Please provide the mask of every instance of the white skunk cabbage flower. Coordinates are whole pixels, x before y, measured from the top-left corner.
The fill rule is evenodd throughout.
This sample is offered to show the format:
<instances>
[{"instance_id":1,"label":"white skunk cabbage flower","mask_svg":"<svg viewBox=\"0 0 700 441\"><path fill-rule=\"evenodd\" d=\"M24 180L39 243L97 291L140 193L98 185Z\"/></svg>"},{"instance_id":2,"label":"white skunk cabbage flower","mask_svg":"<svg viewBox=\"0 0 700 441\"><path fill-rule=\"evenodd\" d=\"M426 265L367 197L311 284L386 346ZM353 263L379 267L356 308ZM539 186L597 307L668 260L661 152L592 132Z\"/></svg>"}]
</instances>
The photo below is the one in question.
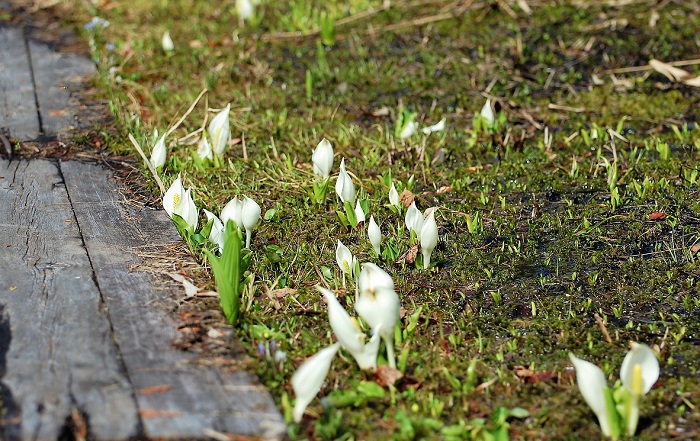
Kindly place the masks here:
<instances>
[{"instance_id":1,"label":"white skunk cabbage flower","mask_svg":"<svg viewBox=\"0 0 700 441\"><path fill-rule=\"evenodd\" d=\"M221 220L213 213L206 209L203 209L208 221L212 221L212 227L209 234L209 240L218 246L219 252L222 252L224 244L224 226Z\"/></svg>"},{"instance_id":2,"label":"white skunk cabbage flower","mask_svg":"<svg viewBox=\"0 0 700 441\"><path fill-rule=\"evenodd\" d=\"M436 132L444 130L446 121L445 117L436 124L428 127L424 127L422 130L425 135L428 135L434 132Z\"/></svg>"},{"instance_id":3,"label":"white skunk cabbage flower","mask_svg":"<svg viewBox=\"0 0 700 441\"><path fill-rule=\"evenodd\" d=\"M396 366L394 351L394 331L400 316L400 301L394 289L394 282L390 275L373 263L364 263L358 279L359 296L355 304L355 311L374 329L378 332L384 341L387 348L387 357L390 367L395 368Z\"/></svg>"},{"instance_id":4,"label":"white skunk cabbage flower","mask_svg":"<svg viewBox=\"0 0 700 441\"><path fill-rule=\"evenodd\" d=\"M322 293L328 304L328 308L329 322L338 341L343 348L350 352L355 359L361 369L367 369L376 370L377 353L379 346L379 336L377 332L365 345L365 334L360 331L347 312L340 304L332 291L319 286L315 287Z\"/></svg>"},{"instance_id":5,"label":"white skunk cabbage flower","mask_svg":"<svg viewBox=\"0 0 700 441\"><path fill-rule=\"evenodd\" d=\"M191 195L191 190L192 189L188 188L185 193L184 201L177 207L175 209L174 213L180 215L186 222L189 228L191 228L193 231L197 229L199 215L198 210L195 204Z\"/></svg>"},{"instance_id":6,"label":"white skunk cabbage flower","mask_svg":"<svg viewBox=\"0 0 700 441\"><path fill-rule=\"evenodd\" d=\"M438 229L434 214L436 209L435 207L427 209L428 215L424 222L419 234L420 241L423 260L423 268L425 269L429 268L430 264L431 255L438 242Z\"/></svg>"},{"instance_id":7,"label":"white skunk cabbage flower","mask_svg":"<svg viewBox=\"0 0 700 441\"><path fill-rule=\"evenodd\" d=\"M185 194L185 190L182 184L181 177L182 176L178 175L177 179L174 181L166 192L163 198L163 206L167 214L172 218L175 209L184 199Z\"/></svg>"},{"instance_id":8,"label":"white skunk cabbage flower","mask_svg":"<svg viewBox=\"0 0 700 441\"><path fill-rule=\"evenodd\" d=\"M228 223L229 220L233 221L239 229L243 229L242 220L242 207L243 203L235 196L226 204L221 212L221 219L224 226Z\"/></svg>"},{"instance_id":9,"label":"white skunk cabbage flower","mask_svg":"<svg viewBox=\"0 0 700 441\"><path fill-rule=\"evenodd\" d=\"M162 37L162 47L165 53L174 51L174 44L169 33L170 32L166 30Z\"/></svg>"},{"instance_id":10,"label":"white skunk cabbage flower","mask_svg":"<svg viewBox=\"0 0 700 441\"><path fill-rule=\"evenodd\" d=\"M355 207L354 213L358 224L366 221L366 216L362 208L359 200L358 200Z\"/></svg>"},{"instance_id":11,"label":"white skunk cabbage flower","mask_svg":"<svg viewBox=\"0 0 700 441\"><path fill-rule=\"evenodd\" d=\"M236 0L235 5L236 10L241 20L247 20L252 16L253 12L253 3L249 0Z\"/></svg>"},{"instance_id":12,"label":"white skunk cabbage flower","mask_svg":"<svg viewBox=\"0 0 700 441\"><path fill-rule=\"evenodd\" d=\"M639 397L648 393L659 377L660 369L658 361L654 353L647 345L634 342L630 342L631 349L626 355L621 366L620 377L622 383L625 388L631 392L631 397L624 415L623 415L628 436L634 436L637 426L639 418Z\"/></svg>"},{"instance_id":13,"label":"white skunk cabbage flower","mask_svg":"<svg viewBox=\"0 0 700 441\"><path fill-rule=\"evenodd\" d=\"M326 180L332 171L334 156L333 148L330 142L324 138L317 146L312 155L313 169L315 174Z\"/></svg>"},{"instance_id":14,"label":"white skunk cabbage flower","mask_svg":"<svg viewBox=\"0 0 700 441\"><path fill-rule=\"evenodd\" d=\"M331 363L340 346L339 342L332 345L321 350L306 360L297 370L292 377L291 382L296 398L295 404L293 412L294 421L298 423L300 422L307 407L320 390L325 379L329 372Z\"/></svg>"},{"instance_id":15,"label":"white skunk cabbage flower","mask_svg":"<svg viewBox=\"0 0 700 441\"><path fill-rule=\"evenodd\" d=\"M419 123L416 121L411 121L407 123L406 124L402 129L399 136L401 140L408 138L414 134L417 130Z\"/></svg>"},{"instance_id":16,"label":"white skunk cabbage flower","mask_svg":"<svg viewBox=\"0 0 700 441\"><path fill-rule=\"evenodd\" d=\"M337 263L341 270L344 275L346 274L351 277L352 277L356 263L356 258L352 254L350 250L338 239L336 251L336 259Z\"/></svg>"},{"instance_id":17,"label":"white skunk cabbage flower","mask_svg":"<svg viewBox=\"0 0 700 441\"><path fill-rule=\"evenodd\" d=\"M203 160L208 159L213 160L213 151L211 145L208 140L205 133L203 133L201 138L198 144L197 154L199 158Z\"/></svg>"},{"instance_id":18,"label":"white skunk cabbage flower","mask_svg":"<svg viewBox=\"0 0 700 441\"><path fill-rule=\"evenodd\" d=\"M198 223L198 210L192 198L190 189L185 190L182 184L180 174L166 192L163 198L163 206L168 215L172 218L175 214L183 218L189 229L195 230Z\"/></svg>"},{"instance_id":19,"label":"white skunk cabbage flower","mask_svg":"<svg viewBox=\"0 0 700 441\"><path fill-rule=\"evenodd\" d=\"M399 196L395 186L393 182L392 183L392 184L388 194L389 202L391 205L395 206L399 206Z\"/></svg>"},{"instance_id":20,"label":"white skunk cabbage flower","mask_svg":"<svg viewBox=\"0 0 700 441\"><path fill-rule=\"evenodd\" d=\"M354 185L350 176L347 172L345 166L344 157L341 161L339 175L338 175L335 187L336 192L343 203L348 202L352 204L355 200L355 190Z\"/></svg>"},{"instance_id":21,"label":"white skunk cabbage flower","mask_svg":"<svg viewBox=\"0 0 700 441\"><path fill-rule=\"evenodd\" d=\"M604 373L599 367L587 361L578 358L573 354L569 352L569 357L576 370L577 384L585 401L593 411L598 418L603 434L608 437L613 436L613 430L617 430L615 437L619 436L619 429L616 419L614 422L611 418L617 418L617 415L610 415L610 411L614 411L614 409L608 409L608 405L606 402L606 394L610 393Z\"/></svg>"},{"instance_id":22,"label":"white skunk cabbage flower","mask_svg":"<svg viewBox=\"0 0 700 441\"><path fill-rule=\"evenodd\" d=\"M244 196L244 200L241 204L241 221L246 231L246 248L250 248L252 233L256 228L261 218L261 208L255 201L247 196Z\"/></svg>"},{"instance_id":23,"label":"white skunk cabbage flower","mask_svg":"<svg viewBox=\"0 0 700 441\"><path fill-rule=\"evenodd\" d=\"M368 236L374 250L378 256L381 256L381 240L382 238L381 231L373 216L371 216L368 227Z\"/></svg>"},{"instance_id":24,"label":"white skunk cabbage flower","mask_svg":"<svg viewBox=\"0 0 700 441\"><path fill-rule=\"evenodd\" d=\"M623 428L628 436L634 436L636 431L639 418L639 398L648 392L658 379L660 371L658 360L653 352L647 345L631 342L631 350L626 354L621 367L620 377L622 384L622 393L614 393L608 388L605 376L601 369L592 363L579 359L570 352L569 356L576 370L577 382L580 391L586 402L596 415L604 435L616 439L620 436Z\"/></svg>"},{"instance_id":25,"label":"white skunk cabbage flower","mask_svg":"<svg viewBox=\"0 0 700 441\"><path fill-rule=\"evenodd\" d=\"M405 224L410 233L412 229L418 237L423 226L424 220L423 214L418 210L416 206L414 201L411 205L406 212L405 219Z\"/></svg>"},{"instance_id":26,"label":"white skunk cabbage flower","mask_svg":"<svg viewBox=\"0 0 700 441\"><path fill-rule=\"evenodd\" d=\"M480 112L481 117L485 120L488 125L493 125L495 121L495 117L493 111L490 98L486 101Z\"/></svg>"},{"instance_id":27,"label":"white skunk cabbage flower","mask_svg":"<svg viewBox=\"0 0 700 441\"><path fill-rule=\"evenodd\" d=\"M659 378L660 370L657 358L652 350L647 345L634 342L630 342L631 349L626 355L621 366L620 378L623 385L633 393L637 395L642 395L647 394Z\"/></svg>"},{"instance_id":28,"label":"white skunk cabbage flower","mask_svg":"<svg viewBox=\"0 0 700 441\"><path fill-rule=\"evenodd\" d=\"M226 108L220 111L211 121L208 128L209 135L212 145L213 152L218 156L222 156L227 148L230 137L230 126L229 122L230 102L226 107Z\"/></svg>"},{"instance_id":29,"label":"white skunk cabbage flower","mask_svg":"<svg viewBox=\"0 0 700 441\"><path fill-rule=\"evenodd\" d=\"M150 161L152 166L157 169L163 167L166 161L167 151L165 143L165 134L157 141L151 153Z\"/></svg>"}]
</instances>

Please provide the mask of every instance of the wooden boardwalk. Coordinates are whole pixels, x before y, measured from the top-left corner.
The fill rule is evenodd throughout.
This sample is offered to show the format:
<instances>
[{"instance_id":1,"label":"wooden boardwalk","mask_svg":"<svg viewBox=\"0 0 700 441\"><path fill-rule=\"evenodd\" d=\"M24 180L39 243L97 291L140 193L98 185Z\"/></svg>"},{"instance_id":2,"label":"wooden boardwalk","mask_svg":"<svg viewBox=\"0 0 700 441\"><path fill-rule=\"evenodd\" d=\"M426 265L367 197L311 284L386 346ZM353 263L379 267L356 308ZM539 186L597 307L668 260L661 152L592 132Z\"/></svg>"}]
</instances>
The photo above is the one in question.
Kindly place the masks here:
<instances>
[{"instance_id":1,"label":"wooden boardwalk","mask_svg":"<svg viewBox=\"0 0 700 441\"><path fill-rule=\"evenodd\" d=\"M178 234L166 214L125 202L111 173L98 165L69 161L0 159L0 336L0 439L15 440L95 439L100 440L153 439L208 439L213 431L235 438L282 439L287 429L269 393L248 374L191 363L198 355L174 349L171 342L177 336L177 324L164 305L175 293L159 287L149 274L129 271L140 260L134 249L146 244L179 242ZM26 40L21 29L0 27L0 131L19 141L67 135L81 118L72 94L95 69L87 58L52 53L46 45Z\"/></svg>"}]
</instances>

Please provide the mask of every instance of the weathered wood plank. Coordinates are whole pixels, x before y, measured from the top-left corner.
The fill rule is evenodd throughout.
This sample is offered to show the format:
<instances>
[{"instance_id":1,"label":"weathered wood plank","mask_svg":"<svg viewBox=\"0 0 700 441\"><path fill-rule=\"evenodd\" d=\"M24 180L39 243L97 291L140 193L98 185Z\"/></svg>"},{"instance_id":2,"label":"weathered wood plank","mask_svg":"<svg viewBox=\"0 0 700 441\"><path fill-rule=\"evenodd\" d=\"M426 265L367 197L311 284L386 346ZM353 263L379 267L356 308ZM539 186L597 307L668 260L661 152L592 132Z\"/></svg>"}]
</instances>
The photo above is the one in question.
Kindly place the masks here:
<instances>
[{"instance_id":1,"label":"weathered wood plank","mask_svg":"<svg viewBox=\"0 0 700 441\"><path fill-rule=\"evenodd\" d=\"M135 437L140 433L140 423L132 388L123 370L112 332L75 219L62 178L56 165L45 160L13 161L0 160L0 241L3 251L0 255L0 303L8 320L11 337L4 356L6 365L2 382L10 396L2 398L21 410L21 423L4 421L15 426L15 435L9 439L36 440L54 440L59 438L69 417L77 410L88 421L91 438L103 440L117 440Z\"/></svg>"},{"instance_id":2,"label":"weathered wood plank","mask_svg":"<svg viewBox=\"0 0 700 441\"><path fill-rule=\"evenodd\" d=\"M39 135L40 129L39 114L37 109L27 47L22 30L18 28L12 28L0 27L0 130L6 132L10 137L22 140L34 139Z\"/></svg>"},{"instance_id":3,"label":"weathered wood plank","mask_svg":"<svg viewBox=\"0 0 700 441\"><path fill-rule=\"evenodd\" d=\"M97 73L92 61L86 57L72 54L62 54L54 52L45 44L29 41L28 45L35 85L35 89L41 117L41 127L45 135L53 136L63 134L75 127L79 108L71 103L71 94L73 90L77 90L85 80Z\"/></svg>"},{"instance_id":4,"label":"weathered wood plank","mask_svg":"<svg viewBox=\"0 0 700 441\"><path fill-rule=\"evenodd\" d=\"M216 368L187 364L195 355L172 348L171 342L176 336L176 325L165 309L165 301L173 294L165 290L155 289L149 274L129 272L130 266L139 261L133 249L146 243L171 243L181 240L165 212L135 207L121 203L116 184L109 174L98 166L69 161L61 163L61 169L94 270L98 284L105 299L127 371L135 389L166 385L171 388L161 394L136 395L146 435L155 438L203 438L205 429L243 435L256 435L271 439L283 438L285 427L269 393L248 374L224 372Z\"/></svg>"}]
</instances>

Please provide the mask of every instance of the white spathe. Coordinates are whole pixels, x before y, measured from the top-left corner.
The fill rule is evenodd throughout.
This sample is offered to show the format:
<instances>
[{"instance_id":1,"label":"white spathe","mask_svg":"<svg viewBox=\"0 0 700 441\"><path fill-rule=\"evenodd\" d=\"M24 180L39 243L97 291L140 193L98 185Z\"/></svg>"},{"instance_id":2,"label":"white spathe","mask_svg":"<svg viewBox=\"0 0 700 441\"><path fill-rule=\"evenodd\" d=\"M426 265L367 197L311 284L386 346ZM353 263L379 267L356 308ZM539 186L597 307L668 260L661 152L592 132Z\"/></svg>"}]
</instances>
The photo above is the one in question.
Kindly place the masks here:
<instances>
[{"instance_id":1,"label":"white spathe","mask_svg":"<svg viewBox=\"0 0 700 441\"><path fill-rule=\"evenodd\" d=\"M337 194L343 203L348 202L352 204L355 200L355 190L353 182L350 176L346 171L344 158L342 158L340 166L340 171L336 181L335 189Z\"/></svg>"},{"instance_id":2,"label":"white spathe","mask_svg":"<svg viewBox=\"0 0 700 441\"><path fill-rule=\"evenodd\" d=\"M480 112L481 117L486 121L488 125L493 125L495 121L495 117L493 111L490 98L486 101Z\"/></svg>"},{"instance_id":3,"label":"white spathe","mask_svg":"<svg viewBox=\"0 0 700 441\"><path fill-rule=\"evenodd\" d=\"M349 275L351 278L354 271L356 259L355 258L347 246L346 246L338 239L336 250L336 260L338 265L343 273Z\"/></svg>"},{"instance_id":4,"label":"white spathe","mask_svg":"<svg viewBox=\"0 0 700 441\"><path fill-rule=\"evenodd\" d=\"M333 292L323 287L317 286L316 288L322 293L328 304L328 308L329 322L338 341L344 349L350 352L355 359L361 369L368 369L375 370L377 355L379 344L379 336L376 332L369 342L365 344L365 334L359 330L345 309L341 306Z\"/></svg>"},{"instance_id":5,"label":"white spathe","mask_svg":"<svg viewBox=\"0 0 700 441\"><path fill-rule=\"evenodd\" d=\"M254 9L251 0L236 0L235 5L236 11L239 16L242 20L246 20L250 18L253 14Z\"/></svg>"},{"instance_id":6,"label":"white spathe","mask_svg":"<svg viewBox=\"0 0 700 441\"><path fill-rule=\"evenodd\" d=\"M332 145L325 137L317 146L312 155L313 169L314 173L324 179L328 178L332 170L333 165L334 153Z\"/></svg>"},{"instance_id":7,"label":"white spathe","mask_svg":"<svg viewBox=\"0 0 700 441\"><path fill-rule=\"evenodd\" d=\"M570 352L569 357L575 368L578 387L584 399L588 405L593 411L597 417L603 434L608 437L612 435L612 431L611 418L617 418L617 415L609 415L606 403L605 392L608 387L606 378L602 370L597 366L587 361L580 359Z\"/></svg>"},{"instance_id":8,"label":"white spathe","mask_svg":"<svg viewBox=\"0 0 700 441\"><path fill-rule=\"evenodd\" d=\"M438 229L435 218L435 208L427 209L428 215L424 222L419 234L420 243L423 259L423 265L424 269L429 268L430 264L431 255L438 242Z\"/></svg>"},{"instance_id":9,"label":"white spathe","mask_svg":"<svg viewBox=\"0 0 700 441\"><path fill-rule=\"evenodd\" d=\"M214 153L218 156L222 156L227 148L230 137L230 126L229 122L230 102L226 107L217 114L211 121L208 128L209 136L212 144L211 146Z\"/></svg>"},{"instance_id":10,"label":"white spathe","mask_svg":"<svg viewBox=\"0 0 700 441\"><path fill-rule=\"evenodd\" d=\"M355 310L373 329L377 330L384 341L387 348L387 358L391 367L396 367L393 343L394 331L400 316L400 301L394 289L394 282L390 275L373 263L364 263L358 279L359 296L355 304Z\"/></svg>"},{"instance_id":11,"label":"white spathe","mask_svg":"<svg viewBox=\"0 0 700 441\"><path fill-rule=\"evenodd\" d=\"M424 127L422 130L425 135L428 135L434 132L436 132L444 130L446 121L445 117L436 124L428 127Z\"/></svg>"},{"instance_id":12,"label":"white spathe","mask_svg":"<svg viewBox=\"0 0 700 441\"><path fill-rule=\"evenodd\" d=\"M623 387L630 392L630 397L624 404L623 416L626 432L629 437L635 435L639 419L639 398L650 390L653 385L658 379L660 373L660 369L658 361L653 351L647 345L634 342L630 342L631 350L626 354L621 367L620 376Z\"/></svg>"},{"instance_id":13,"label":"white spathe","mask_svg":"<svg viewBox=\"0 0 700 441\"><path fill-rule=\"evenodd\" d=\"M246 248L250 248L252 233L256 228L261 218L261 207L252 199L247 196L244 196L244 200L241 204L241 221L246 231Z\"/></svg>"},{"instance_id":14,"label":"white spathe","mask_svg":"<svg viewBox=\"0 0 700 441\"><path fill-rule=\"evenodd\" d=\"M388 194L389 199L389 203L394 206L399 206L399 196L395 186L393 182L392 183L392 184Z\"/></svg>"},{"instance_id":15,"label":"white spathe","mask_svg":"<svg viewBox=\"0 0 700 441\"><path fill-rule=\"evenodd\" d=\"M631 349L626 355L621 366L620 378L624 386L634 394L641 395L648 393L651 388L659 378L660 370L658 361L653 351L647 345L634 342L630 342ZM641 369L641 378L635 378L635 369ZM639 368L634 367L639 366Z\"/></svg>"},{"instance_id":16,"label":"white spathe","mask_svg":"<svg viewBox=\"0 0 700 441\"><path fill-rule=\"evenodd\" d=\"M162 135L156 143L151 153L150 161L152 166L157 169L163 167L166 161L167 151L165 143L165 135Z\"/></svg>"},{"instance_id":17,"label":"white spathe","mask_svg":"<svg viewBox=\"0 0 700 441\"><path fill-rule=\"evenodd\" d=\"M368 236L373 248L377 255L381 256L381 241L382 237L380 228L376 222L373 216L371 216L368 227Z\"/></svg>"},{"instance_id":18,"label":"white spathe","mask_svg":"<svg viewBox=\"0 0 700 441\"><path fill-rule=\"evenodd\" d=\"M366 221L366 216L363 210L359 200L358 200L356 204L354 212L355 212L355 216L358 224Z\"/></svg>"},{"instance_id":19,"label":"white spathe","mask_svg":"<svg viewBox=\"0 0 700 441\"><path fill-rule=\"evenodd\" d=\"M402 129L399 136L401 140L408 138L414 134L417 130L419 123L415 121L411 121L407 123L406 124Z\"/></svg>"},{"instance_id":20,"label":"white spathe","mask_svg":"<svg viewBox=\"0 0 700 441\"><path fill-rule=\"evenodd\" d=\"M411 205L406 212L405 219L405 224L410 233L411 230L414 231L417 236L419 235L423 225L424 219L423 215L417 208L414 201Z\"/></svg>"},{"instance_id":21,"label":"white spathe","mask_svg":"<svg viewBox=\"0 0 700 441\"><path fill-rule=\"evenodd\" d=\"M191 195L191 190L192 189L188 188L185 193L184 201L175 208L174 213L182 217L186 222L189 228L191 228L193 231L197 229L199 213Z\"/></svg>"},{"instance_id":22,"label":"white spathe","mask_svg":"<svg viewBox=\"0 0 700 441\"><path fill-rule=\"evenodd\" d=\"M175 209L184 199L185 194L185 190L182 184L181 176L179 174L176 179L171 185L166 192L163 198L163 205L164 209L168 215L172 218Z\"/></svg>"},{"instance_id":23,"label":"white spathe","mask_svg":"<svg viewBox=\"0 0 700 441\"><path fill-rule=\"evenodd\" d=\"M235 196L226 204L221 212L221 220L225 227L229 220L233 221L239 229L243 229L242 220L242 207L243 203Z\"/></svg>"},{"instance_id":24,"label":"white spathe","mask_svg":"<svg viewBox=\"0 0 700 441\"><path fill-rule=\"evenodd\" d=\"M169 33L170 32L166 30L163 35L162 38L162 47L165 52L172 52L174 49L174 44L172 39Z\"/></svg>"},{"instance_id":25,"label":"white spathe","mask_svg":"<svg viewBox=\"0 0 700 441\"><path fill-rule=\"evenodd\" d=\"M206 209L203 209L208 221L212 221L212 226L208 237L210 241L218 246L219 252L222 252L224 244L224 227L222 221L213 213Z\"/></svg>"},{"instance_id":26,"label":"white spathe","mask_svg":"<svg viewBox=\"0 0 700 441\"><path fill-rule=\"evenodd\" d=\"M201 138L198 144L197 154L199 158L203 160L208 159L213 160L213 151L211 145L208 140L206 134L203 133Z\"/></svg>"},{"instance_id":27,"label":"white spathe","mask_svg":"<svg viewBox=\"0 0 700 441\"><path fill-rule=\"evenodd\" d=\"M178 177L169 188L166 192L163 198L163 206L166 212L172 218L175 214L183 218L189 229L196 230L198 222L198 211L191 195L191 189L184 190L180 175Z\"/></svg>"},{"instance_id":28,"label":"white spathe","mask_svg":"<svg viewBox=\"0 0 700 441\"><path fill-rule=\"evenodd\" d=\"M320 390L325 379L329 372L331 363L340 346L339 342L332 345L321 350L306 360L297 370L292 377L291 382L296 398L293 414L294 421L298 423L300 422L307 407Z\"/></svg>"}]
</instances>

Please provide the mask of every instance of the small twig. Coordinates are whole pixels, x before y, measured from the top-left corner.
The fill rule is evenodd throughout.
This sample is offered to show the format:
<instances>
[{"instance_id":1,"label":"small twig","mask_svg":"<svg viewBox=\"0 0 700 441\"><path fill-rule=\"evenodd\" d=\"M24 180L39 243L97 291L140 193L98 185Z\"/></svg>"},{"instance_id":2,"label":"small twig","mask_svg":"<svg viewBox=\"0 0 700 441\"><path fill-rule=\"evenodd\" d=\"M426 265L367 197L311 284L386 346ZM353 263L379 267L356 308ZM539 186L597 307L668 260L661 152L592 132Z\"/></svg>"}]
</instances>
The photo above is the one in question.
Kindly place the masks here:
<instances>
[{"instance_id":1,"label":"small twig","mask_svg":"<svg viewBox=\"0 0 700 441\"><path fill-rule=\"evenodd\" d=\"M446 20L457 16L451 12L447 12L439 14L430 16L416 18L416 19L407 20L391 25L385 26L380 30L385 31L389 31L403 28L413 26L420 26L436 22Z\"/></svg>"},{"instance_id":2,"label":"small twig","mask_svg":"<svg viewBox=\"0 0 700 441\"><path fill-rule=\"evenodd\" d=\"M13 155L13 152L12 147L9 141L5 135L0 133L0 138L8 156L8 159L12 159Z\"/></svg>"},{"instance_id":3,"label":"small twig","mask_svg":"<svg viewBox=\"0 0 700 441\"><path fill-rule=\"evenodd\" d=\"M179 127L179 126L185 119L193 110L196 105L201 98L208 90L205 87L200 93L182 117L167 131L165 135L166 137Z\"/></svg>"},{"instance_id":4,"label":"small twig","mask_svg":"<svg viewBox=\"0 0 700 441\"><path fill-rule=\"evenodd\" d=\"M594 313L594 317L600 328L602 333L603 333L606 340L609 344L613 344L613 341L608 332L604 322L603 320L598 313Z\"/></svg>"},{"instance_id":5,"label":"small twig","mask_svg":"<svg viewBox=\"0 0 700 441\"><path fill-rule=\"evenodd\" d=\"M571 112L576 113L580 113L585 112L585 108L579 108L561 105L550 103L549 105L548 103L548 108L552 110L559 110Z\"/></svg>"},{"instance_id":6,"label":"small twig","mask_svg":"<svg viewBox=\"0 0 700 441\"><path fill-rule=\"evenodd\" d=\"M613 69L606 70L601 72L603 74L631 73L637 72L641 72L655 69L651 65L647 64L648 65ZM700 59L692 59L665 63L675 67L685 66L696 65L700 64Z\"/></svg>"},{"instance_id":7,"label":"small twig","mask_svg":"<svg viewBox=\"0 0 700 441\"><path fill-rule=\"evenodd\" d=\"M271 136L271 146L273 153L273 157L274 155L275 159L279 159L278 151L277 151L275 143L274 138L275 137Z\"/></svg>"},{"instance_id":8,"label":"small twig","mask_svg":"<svg viewBox=\"0 0 700 441\"><path fill-rule=\"evenodd\" d=\"M129 133L129 138L132 143L139 153L145 162L147 166L153 175L158 185L161 192L161 195L165 194L166 190L163 183L158 174L156 170L151 163L149 159L148 159L138 143L131 133Z\"/></svg>"}]
</instances>

